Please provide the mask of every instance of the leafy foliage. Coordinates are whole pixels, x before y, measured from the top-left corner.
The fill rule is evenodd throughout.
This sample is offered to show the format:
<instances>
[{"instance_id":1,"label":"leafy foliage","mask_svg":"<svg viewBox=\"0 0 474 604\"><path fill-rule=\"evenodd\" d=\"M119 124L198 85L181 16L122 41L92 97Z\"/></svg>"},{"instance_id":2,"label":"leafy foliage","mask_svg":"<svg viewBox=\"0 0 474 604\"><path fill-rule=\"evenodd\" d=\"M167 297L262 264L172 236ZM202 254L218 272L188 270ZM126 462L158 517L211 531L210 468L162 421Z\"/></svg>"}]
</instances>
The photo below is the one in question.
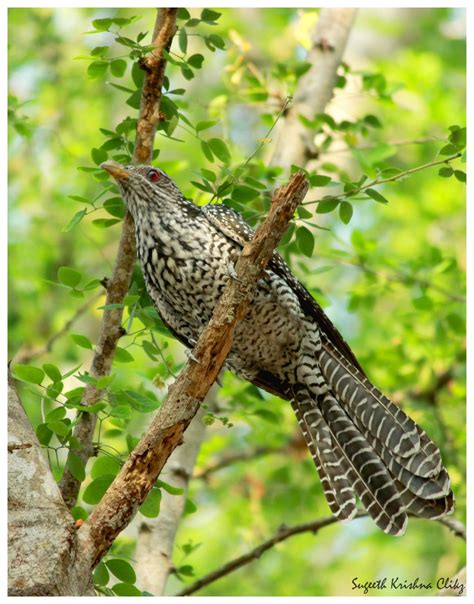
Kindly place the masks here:
<instances>
[{"instance_id":1,"label":"leafy foliage","mask_svg":"<svg viewBox=\"0 0 474 604\"><path fill-rule=\"evenodd\" d=\"M351 67L351 56L339 69L335 99L324 114L299 116L313 144L307 165L291 167L306 170L312 189L284 238L281 251L294 271L323 306L354 349L372 379L399 402L439 442L452 477L459 519L465 515L465 342L465 249L464 200L466 131L464 126L465 39L448 37L448 24L460 14L447 9L432 9L408 19L402 11L392 21L382 12L361 11L357 24L377 41L377 55L367 56L364 70ZM100 296L102 279L110 272L125 208L116 188L98 166L108 158L127 163L131 157L144 72L140 65L149 48L153 10L111 9L10 9L11 40L21 31L25 42L10 49L10 351L24 359L12 366L26 409L58 481L62 475L66 452L81 447L72 435L78 412L97 414L96 455L86 466L73 454L71 472L84 483L73 517L85 519L112 481L184 362L183 352L162 323L147 294L138 266L123 304L125 336L121 339L110 376L95 379L87 373L105 298ZM227 203L254 225L268 212L270 191L286 179L285 172L267 162L275 131L310 63L303 59L318 11L307 9L254 9L254 20L237 9L180 9L177 34L169 53L154 161L177 181L185 194L197 203ZM279 400L226 373L219 396L219 413L207 412L208 436L197 463L201 470L228 452L266 447L268 453L212 474L207 482L194 480L178 536L170 592L258 543L280 525L301 522L329 513L311 461L300 449L292 411ZM235 573L199 592L205 595L350 595L354 572L369 579L391 574L426 578L452 575L464 564L464 546L438 524L413 520L404 541L389 539L364 520L295 538L247 568L246 580ZM141 595L132 564L134 541L122 536L93 574L97 589L107 595ZM182 492L159 480L139 511L148 519L159 514L163 489L178 496ZM84 387L91 382L104 391L101 400L89 408L81 404ZM35 352L76 315L74 321L43 358ZM438 380L448 372L448 379L437 389ZM286 44L276 43L286 31Z\"/></svg>"}]
</instances>

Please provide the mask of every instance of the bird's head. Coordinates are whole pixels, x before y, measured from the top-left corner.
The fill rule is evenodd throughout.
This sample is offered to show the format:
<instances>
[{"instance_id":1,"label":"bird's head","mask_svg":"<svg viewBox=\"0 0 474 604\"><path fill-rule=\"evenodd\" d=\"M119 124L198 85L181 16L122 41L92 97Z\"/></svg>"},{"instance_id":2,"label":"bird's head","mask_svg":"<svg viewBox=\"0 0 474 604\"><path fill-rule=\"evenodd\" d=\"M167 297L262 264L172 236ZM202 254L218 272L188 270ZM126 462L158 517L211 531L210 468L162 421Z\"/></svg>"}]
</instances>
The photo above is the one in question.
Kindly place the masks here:
<instances>
[{"instance_id":1,"label":"bird's head","mask_svg":"<svg viewBox=\"0 0 474 604\"><path fill-rule=\"evenodd\" d=\"M109 160L101 164L102 168L111 174L119 186L122 196L134 218L140 213L148 212L152 209L159 209L169 205L178 203L184 199L182 194L178 187L164 171L158 168L147 165L134 165L124 166L112 160Z\"/></svg>"}]
</instances>

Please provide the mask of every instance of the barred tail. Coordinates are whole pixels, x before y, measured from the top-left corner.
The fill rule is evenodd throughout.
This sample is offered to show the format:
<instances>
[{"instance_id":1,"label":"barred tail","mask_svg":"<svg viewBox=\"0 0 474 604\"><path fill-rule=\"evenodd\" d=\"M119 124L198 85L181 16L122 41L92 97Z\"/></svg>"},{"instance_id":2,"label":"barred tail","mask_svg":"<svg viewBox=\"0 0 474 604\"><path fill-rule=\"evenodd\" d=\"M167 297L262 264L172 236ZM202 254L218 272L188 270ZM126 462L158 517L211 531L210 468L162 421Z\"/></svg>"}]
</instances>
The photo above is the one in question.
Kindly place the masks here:
<instances>
[{"instance_id":1,"label":"barred tail","mask_svg":"<svg viewBox=\"0 0 474 604\"><path fill-rule=\"evenodd\" d=\"M318 360L305 354L300 360L293 392L292 404L321 478L324 492L333 514L342 519L352 518L356 512L355 495L359 498L376 525L388 534L399 535L404 534L408 514L433 519L441 517L452 512L455 503L448 474L443 466L439 450L422 429L400 409L371 384L367 378L328 343L324 341L322 349L318 351Z\"/></svg>"}]
</instances>

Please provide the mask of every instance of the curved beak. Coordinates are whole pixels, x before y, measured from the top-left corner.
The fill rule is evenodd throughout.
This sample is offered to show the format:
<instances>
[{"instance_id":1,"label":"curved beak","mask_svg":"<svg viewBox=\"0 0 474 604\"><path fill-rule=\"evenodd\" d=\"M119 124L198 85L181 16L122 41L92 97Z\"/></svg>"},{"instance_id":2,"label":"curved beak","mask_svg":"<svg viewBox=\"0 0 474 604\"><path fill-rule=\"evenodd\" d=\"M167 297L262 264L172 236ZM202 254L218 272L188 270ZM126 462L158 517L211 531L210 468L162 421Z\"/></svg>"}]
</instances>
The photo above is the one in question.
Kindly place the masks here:
<instances>
[{"instance_id":1,"label":"curved beak","mask_svg":"<svg viewBox=\"0 0 474 604\"><path fill-rule=\"evenodd\" d=\"M117 162L111 160L101 163L100 167L108 172L118 181L124 181L129 179L130 175L126 168Z\"/></svg>"}]
</instances>

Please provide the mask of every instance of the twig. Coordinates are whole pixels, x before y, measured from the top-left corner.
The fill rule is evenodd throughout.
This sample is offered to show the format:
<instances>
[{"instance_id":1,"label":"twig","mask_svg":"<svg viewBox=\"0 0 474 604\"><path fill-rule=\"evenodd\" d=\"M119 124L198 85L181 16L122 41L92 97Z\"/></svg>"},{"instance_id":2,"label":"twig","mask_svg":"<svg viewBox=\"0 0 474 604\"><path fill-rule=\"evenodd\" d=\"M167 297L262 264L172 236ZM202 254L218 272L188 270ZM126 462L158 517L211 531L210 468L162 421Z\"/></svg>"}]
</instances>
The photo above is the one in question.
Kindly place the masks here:
<instances>
[{"instance_id":1,"label":"twig","mask_svg":"<svg viewBox=\"0 0 474 604\"><path fill-rule=\"evenodd\" d=\"M464 303L466 301L465 297L453 293L427 280L414 275L400 271L391 274L384 272L378 271L370 267L359 257L356 261L343 259L330 254L324 254L323 252L319 252L319 257L324 258L328 258L336 263L348 266L352 266L361 270L367 274L386 279L386 280L398 283L405 283L408 281L413 281L419 284L420 286L429 288L436 291L454 301Z\"/></svg>"},{"instance_id":2,"label":"twig","mask_svg":"<svg viewBox=\"0 0 474 604\"><path fill-rule=\"evenodd\" d=\"M250 242L245 245L235 267L237 279L230 279L208 325L202 332L190 358L169 391L168 397L159 410L147 431L100 502L90 515L88 520L79 530L78 534L81 544L81 554L93 569L110 547L117 535L126 527L153 486L171 452L181 443L183 434L218 375L229 352L236 323L245 316L257 282L286 229L291 218L308 189L308 182L303 172L292 175L287 186L282 187L274 193L268 217L258 229Z\"/></svg>"},{"instance_id":3,"label":"twig","mask_svg":"<svg viewBox=\"0 0 474 604\"><path fill-rule=\"evenodd\" d=\"M196 470L193 476L195 478L206 480L214 473L235 463L252 460L262 456L277 453L281 453L282 454L288 451L288 445L281 447L259 447L237 451L231 451L223 456L215 462L210 464L202 470Z\"/></svg>"},{"instance_id":4,"label":"twig","mask_svg":"<svg viewBox=\"0 0 474 604\"><path fill-rule=\"evenodd\" d=\"M19 351L14 360L17 363L28 363L35 358L50 353L56 341L66 334L77 320L88 310L90 306L100 298L103 294L99 292L81 305L71 317L66 322L61 329L51 335L43 346L34 349Z\"/></svg>"},{"instance_id":5,"label":"twig","mask_svg":"<svg viewBox=\"0 0 474 604\"><path fill-rule=\"evenodd\" d=\"M327 196L324 200L340 200L348 199L353 196L365 191L370 188L391 182L394 182L400 180L409 175L428 168L443 164L447 164L463 156L462 153L457 153L444 159L430 162L420 165L384 179L377 178L367 184L355 188L349 191L344 192L338 195L331 196ZM309 205L317 203L323 200L313 200L305 203L302 205Z\"/></svg>"},{"instance_id":6,"label":"twig","mask_svg":"<svg viewBox=\"0 0 474 604\"><path fill-rule=\"evenodd\" d=\"M143 66L146 71L142 93L133 158L133 163L150 163L152 158L154 138L158 121L162 86L166 62L162 51L170 47L176 28L176 8L162 8L158 10L153 37L154 52L143 60ZM136 257L134 227L131 215L127 212L124 219L122 232L112 277L107 284L106 306L121 304L128 290ZM124 334L122 326L123 307L105 308L100 328L95 352L89 374L94 377L109 375L118 340ZM74 454L79 457L85 466L88 460L94 453L92 441L97 419L94 413L82 413L72 435L81 445L81 449L75 449ZM73 507L76 503L81 483L69 471L69 456L60 485L60 490L68 507ZM92 405L100 399L102 392L93 385L87 384L82 402L83 405Z\"/></svg>"},{"instance_id":7,"label":"twig","mask_svg":"<svg viewBox=\"0 0 474 604\"><path fill-rule=\"evenodd\" d=\"M337 518L331 516L322 518L318 520L297 525L290 527L283 526L270 538L240 557L234 559L223 565L214 571L205 575L185 588L180 592L175 595L180 596L188 596L257 559L264 553L279 543L295 535L308 532L315 534L323 528L339 522ZM442 518L437 521L448 527L456 536L466 540L466 528L459 520ZM356 514L355 519L367 517L368 513L360 509Z\"/></svg>"},{"instance_id":8,"label":"twig","mask_svg":"<svg viewBox=\"0 0 474 604\"><path fill-rule=\"evenodd\" d=\"M323 528L339 522L334 516L330 516L318 520L297 525L290 527L283 526L270 538L240 557L234 559L212 572L204 576L191 584L176 595L179 596L188 596L208 585L253 561L261 557L261 555L279 543L295 535L308 532L315 534ZM359 518L367 516L367 512L363 511L359 511L355 518Z\"/></svg>"}]
</instances>

